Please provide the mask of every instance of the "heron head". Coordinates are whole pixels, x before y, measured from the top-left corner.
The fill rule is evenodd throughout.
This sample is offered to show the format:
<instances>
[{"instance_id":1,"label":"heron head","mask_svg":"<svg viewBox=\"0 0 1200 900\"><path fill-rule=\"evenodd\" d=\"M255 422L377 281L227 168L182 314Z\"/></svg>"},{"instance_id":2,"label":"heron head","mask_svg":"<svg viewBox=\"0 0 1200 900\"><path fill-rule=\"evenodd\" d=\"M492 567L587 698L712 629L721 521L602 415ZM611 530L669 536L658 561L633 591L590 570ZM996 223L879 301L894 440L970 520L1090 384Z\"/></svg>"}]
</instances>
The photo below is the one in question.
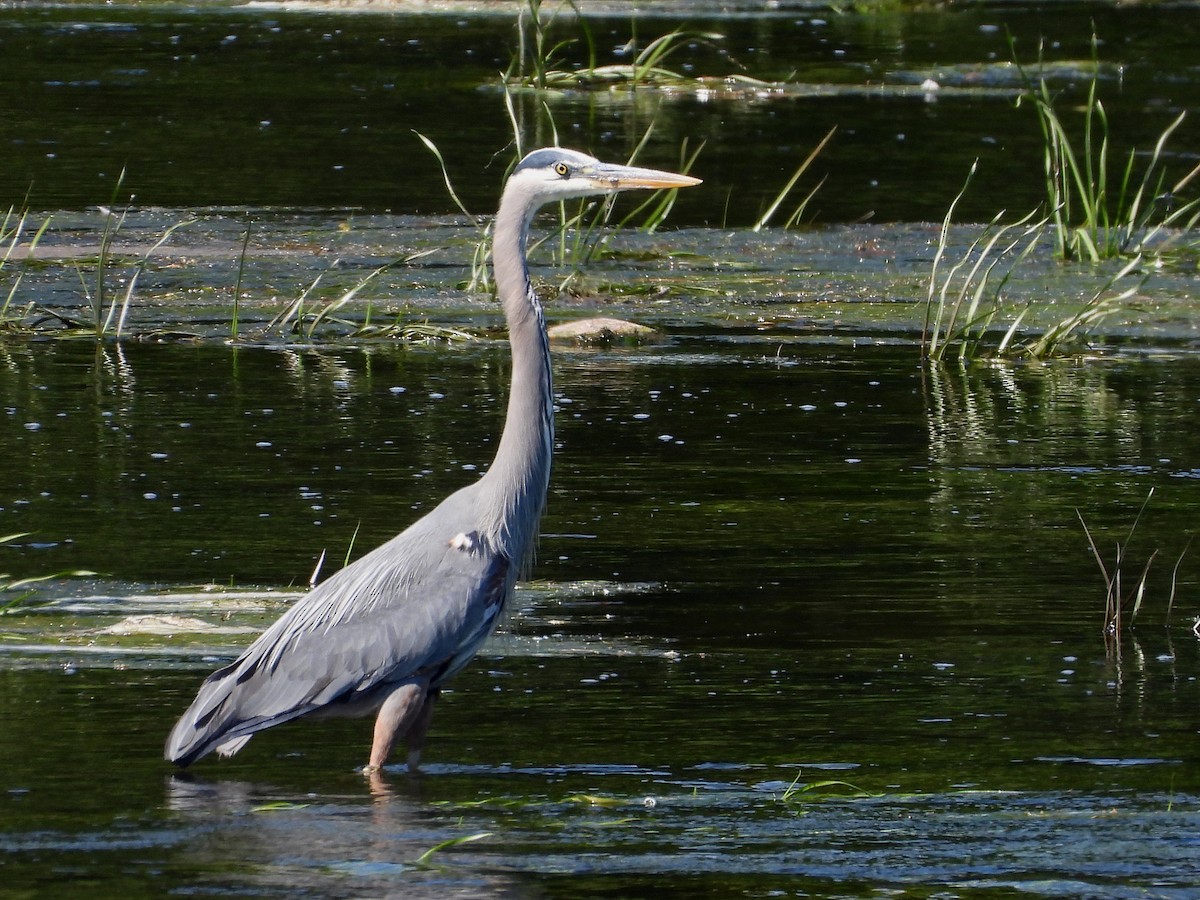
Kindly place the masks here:
<instances>
[{"instance_id":1,"label":"heron head","mask_svg":"<svg viewBox=\"0 0 1200 900\"><path fill-rule=\"evenodd\" d=\"M540 203L598 194L607 194L630 189L667 189L693 186L701 183L701 179L652 169L605 163L583 153L563 148L543 148L529 153L514 170L509 181L510 187L523 189Z\"/></svg>"}]
</instances>

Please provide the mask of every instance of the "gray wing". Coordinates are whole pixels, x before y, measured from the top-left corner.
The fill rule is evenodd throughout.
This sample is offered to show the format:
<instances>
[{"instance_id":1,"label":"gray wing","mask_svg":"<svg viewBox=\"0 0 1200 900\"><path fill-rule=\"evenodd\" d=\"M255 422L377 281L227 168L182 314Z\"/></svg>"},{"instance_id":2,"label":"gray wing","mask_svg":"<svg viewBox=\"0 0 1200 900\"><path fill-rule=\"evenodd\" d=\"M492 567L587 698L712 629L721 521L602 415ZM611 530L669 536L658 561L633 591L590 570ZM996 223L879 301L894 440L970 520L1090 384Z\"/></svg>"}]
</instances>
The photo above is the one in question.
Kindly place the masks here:
<instances>
[{"instance_id":1,"label":"gray wing","mask_svg":"<svg viewBox=\"0 0 1200 900\"><path fill-rule=\"evenodd\" d=\"M409 529L325 581L283 615L233 663L210 676L168 738L165 756L184 766L225 743L236 749L253 733L310 712L339 704L369 706L399 683L416 678L435 686L465 666L495 625L516 576L511 562L477 532L456 529L463 517L453 514L455 496Z\"/></svg>"}]
</instances>

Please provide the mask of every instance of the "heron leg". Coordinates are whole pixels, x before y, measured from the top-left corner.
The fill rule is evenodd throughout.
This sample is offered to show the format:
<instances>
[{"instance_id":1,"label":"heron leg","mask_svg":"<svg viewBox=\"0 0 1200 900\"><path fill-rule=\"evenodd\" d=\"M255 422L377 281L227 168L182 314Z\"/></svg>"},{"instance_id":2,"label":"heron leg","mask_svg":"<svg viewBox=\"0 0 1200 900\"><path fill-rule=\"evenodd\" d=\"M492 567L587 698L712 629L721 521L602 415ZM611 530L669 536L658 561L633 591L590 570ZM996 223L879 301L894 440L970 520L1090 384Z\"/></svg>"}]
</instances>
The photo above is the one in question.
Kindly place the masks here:
<instances>
[{"instance_id":1,"label":"heron leg","mask_svg":"<svg viewBox=\"0 0 1200 900\"><path fill-rule=\"evenodd\" d=\"M378 772L386 762L396 741L423 718L428 726L428 716L422 716L423 709L426 705L427 687L425 683L409 682L400 686L389 695L380 708L375 722L370 760L365 772Z\"/></svg>"},{"instance_id":2,"label":"heron leg","mask_svg":"<svg viewBox=\"0 0 1200 900\"><path fill-rule=\"evenodd\" d=\"M426 738L432 718L435 702L440 693L440 689L434 688L427 693L419 714L409 729L405 739L408 749L407 764L410 772L416 772L419 767L421 754L425 746Z\"/></svg>"}]
</instances>

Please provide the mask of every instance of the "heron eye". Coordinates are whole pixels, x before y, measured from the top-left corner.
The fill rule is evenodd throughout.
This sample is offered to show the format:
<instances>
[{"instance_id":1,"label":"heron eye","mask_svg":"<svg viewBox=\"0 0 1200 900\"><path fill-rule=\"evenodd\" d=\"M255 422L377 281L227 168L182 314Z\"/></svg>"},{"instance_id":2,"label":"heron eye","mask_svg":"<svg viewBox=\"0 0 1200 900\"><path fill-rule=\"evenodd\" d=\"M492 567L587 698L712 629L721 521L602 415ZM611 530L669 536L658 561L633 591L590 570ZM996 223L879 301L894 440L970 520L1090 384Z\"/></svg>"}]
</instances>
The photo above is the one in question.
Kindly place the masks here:
<instances>
[{"instance_id":1,"label":"heron eye","mask_svg":"<svg viewBox=\"0 0 1200 900\"><path fill-rule=\"evenodd\" d=\"M554 165L554 172L561 177L566 178L570 172L569 166L564 162L559 162Z\"/></svg>"}]
</instances>

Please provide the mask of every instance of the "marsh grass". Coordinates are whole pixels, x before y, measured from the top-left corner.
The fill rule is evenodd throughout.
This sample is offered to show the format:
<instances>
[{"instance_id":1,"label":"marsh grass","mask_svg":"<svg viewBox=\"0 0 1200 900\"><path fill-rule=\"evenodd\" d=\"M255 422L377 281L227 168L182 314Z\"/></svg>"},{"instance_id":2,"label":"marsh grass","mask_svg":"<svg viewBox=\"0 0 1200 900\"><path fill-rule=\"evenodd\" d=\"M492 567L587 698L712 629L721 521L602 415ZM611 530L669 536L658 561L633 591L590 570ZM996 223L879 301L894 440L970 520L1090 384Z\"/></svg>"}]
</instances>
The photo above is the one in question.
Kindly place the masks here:
<instances>
[{"instance_id":1,"label":"marsh grass","mask_svg":"<svg viewBox=\"0 0 1200 900\"><path fill-rule=\"evenodd\" d=\"M634 91L660 87L686 85L697 79L666 67L667 60L682 48L698 43L715 45L724 38L722 34L711 32L688 31L680 28L653 39L637 53L632 62L598 66L593 62L589 66L576 70L550 70L545 73L542 89L621 89Z\"/></svg>"},{"instance_id":2,"label":"marsh grass","mask_svg":"<svg viewBox=\"0 0 1200 900\"><path fill-rule=\"evenodd\" d=\"M977 168L973 164L963 188L952 201L943 220L928 283L921 341L922 357L937 362L953 355L961 360L1011 356L1041 359L1065 352L1142 289L1147 277L1141 273L1145 262L1139 254L1127 260L1070 312L1042 327L1041 333L1032 333L1028 323L1032 312L1045 321L1051 304L1048 300L1011 301L1006 292L1010 280L1046 234L1049 221L1031 212L1015 222L1004 224L1002 210L981 230L958 260L949 260L950 230L955 210ZM1023 325L1028 336L1020 339Z\"/></svg>"},{"instance_id":3,"label":"marsh grass","mask_svg":"<svg viewBox=\"0 0 1200 900\"><path fill-rule=\"evenodd\" d=\"M477 238L474 243L469 278L463 286L467 292L491 292L493 286L487 262L490 254L491 233L492 221L483 222L469 211L454 188L443 155L435 143L423 133L413 131L416 136L435 158L438 163L447 192L454 204L467 219L473 224L477 232ZM516 125L515 113L509 96L506 91L506 104L515 132L518 136L517 145L518 161L520 156L519 129ZM515 166L514 160L509 167Z\"/></svg>"},{"instance_id":4,"label":"marsh grass","mask_svg":"<svg viewBox=\"0 0 1200 900\"><path fill-rule=\"evenodd\" d=\"M403 258L377 267L346 290L329 299L321 299L318 289L327 275L339 268L342 260L336 258L325 271L318 274L302 293L267 323L262 330L263 336L275 331L282 336L298 336L311 343L322 326L336 325L356 337L404 336L404 330L375 325L370 321L373 313L369 303L366 308L363 320L357 321L336 315L353 301L373 282L391 269L408 264L436 252L436 248L412 254Z\"/></svg>"},{"instance_id":5,"label":"marsh grass","mask_svg":"<svg viewBox=\"0 0 1200 900\"><path fill-rule=\"evenodd\" d=\"M1099 289L1086 298L1071 313L1049 326L1038 336L1030 338L1017 346L1020 355L1035 359L1041 359L1060 354L1076 346L1081 338L1089 333L1111 315L1119 311L1142 290L1148 278L1143 272L1144 260L1139 254L1125 262L1118 270L1103 281Z\"/></svg>"},{"instance_id":6,"label":"marsh grass","mask_svg":"<svg viewBox=\"0 0 1200 900\"><path fill-rule=\"evenodd\" d=\"M1146 596L1147 581L1152 565L1158 554L1157 548L1151 552L1130 585L1125 569L1129 554L1129 548L1141 519L1155 492L1151 487L1124 539L1116 541L1111 569L1106 563L1093 534L1080 511L1076 512L1105 585L1103 635L1111 652L1118 648L1125 625L1132 626L1141 609ZM1165 621L1169 622L1176 594L1179 569L1191 543L1190 536L1172 568Z\"/></svg>"},{"instance_id":7,"label":"marsh grass","mask_svg":"<svg viewBox=\"0 0 1200 900\"><path fill-rule=\"evenodd\" d=\"M16 301L17 293L28 267L28 261L50 224L50 217L45 218L26 244L22 243L29 228L29 211L23 208L19 211L14 205L8 209L0 223L0 277L7 277L11 269L15 267L16 271L9 282L0 301L0 330L17 330L35 306L32 302L19 306ZM13 259L23 248L25 259L17 262Z\"/></svg>"},{"instance_id":8,"label":"marsh grass","mask_svg":"<svg viewBox=\"0 0 1200 900\"><path fill-rule=\"evenodd\" d=\"M756 234L767 226L780 207L791 193L797 183L838 131L835 124L814 148L799 166L752 228ZM785 221L783 227L787 229L796 226L802 217L809 203L823 185L826 179L822 178L818 183L802 200L789 217Z\"/></svg>"},{"instance_id":9,"label":"marsh grass","mask_svg":"<svg viewBox=\"0 0 1200 900\"><path fill-rule=\"evenodd\" d=\"M559 14L567 8L574 14L589 45L591 60L595 60L595 46L588 28L574 0L557 3L549 15L543 15L543 0L520 0L517 5L518 11L517 26L518 46L503 81L507 84L515 82L528 85L540 90L546 90L549 77L560 51L576 42L574 37L551 44L550 32Z\"/></svg>"},{"instance_id":10,"label":"marsh grass","mask_svg":"<svg viewBox=\"0 0 1200 900\"><path fill-rule=\"evenodd\" d=\"M193 224L197 219L185 219L168 226L136 264L122 292L108 290L108 283L118 277L113 272L115 242L133 207L133 195L119 210L115 201L121 191L126 173L122 170L113 189L113 200L109 205L100 207L104 220L91 288L82 267L76 265L90 314L90 321L87 327L97 339L102 339L110 334L119 339L123 336L137 284L146 271L154 253L167 242L178 229Z\"/></svg>"},{"instance_id":11,"label":"marsh grass","mask_svg":"<svg viewBox=\"0 0 1200 900\"><path fill-rule=\"evenodd\" d=\"M233 305L230 329L232 339L237 341L239 334L240 305L245 267L252 230L252 221L248 213L246 219L246 227L239 256L237 272L233 292Z\"/></svg>"},{"instance_id":12,"label":"marsh grass","mask_svg":"<svg viewBox=\"0 0 1200 900\"><path fill-rule=\"evenodd\" d=\"M1034 221L1032 212L1011 225L1001 225L1002 212L992 219L972 242L961 258L953 262L947 260L950 230L955 210L977 169L977 163L972 165L963 187L951 203L943 220L929 278L921 343L922 356L931 360L943 360L954 347L960 360L983 355L993 322L1004 306L1004 289L1019 263L1031 253L1044 232L1046 219ZM1028 308L1017 314L999 341L996 351L1000 356L1007 350ZM1006 266L996 275L1002 262Z\"/></svg>"},{"instance_id":13,"label":"marsh grass","mask_svg":"<svg viewBox=\"0 0 1200 900\"><path fill-rule=\"evenodd\" d=\"M1032 104L1042 133L1047 214L1055 226L1056 254L1063 259L1095 262L1120 256L1139 255L1160 257L1183 248L1195 251L1200 244L1195 228L1200 220L1200 198L1182 201L1181 194L1200 173L1200 163L1172 183L1166 173L1166 144L1187 116L1182 112L1161 132L1142 166L1138 165L1139 151L1131 148L1122 165L1112 166L1111 129L1105 107L1098 95L1099 67L1097 38L1093 34L1092 49L1094 68L1083 110L1082 139L1073 138L1057 106L1057 100L1044 77L1035 79L1017 64L1027 87L1025 97Z\"/></svg>"},{"instance_id":14,"label":"marsh grass","mask_svg":"<svg viewBox=\"0 0 1200 900\"><path fill-rule=\"evenodd\" d=\"M573 0L557 3L548 14L543 0L523 0L518 3L517 48L502 81L507 86L519 86L540 91L625 89L633 90L689 83L695 79L666 67L667 60L684 47L698 43L716 44L723 40L723 34L677 29L652 39L627 63L598 65L595 39L578 4ZM587 64L577 68L559 68L561 52L581 40L587 44ZM549 34L563 12L570 12L578 27L580 36L554 41ZM637 45L636 19L627 48Z\"/></svg>"}]
</instances>

